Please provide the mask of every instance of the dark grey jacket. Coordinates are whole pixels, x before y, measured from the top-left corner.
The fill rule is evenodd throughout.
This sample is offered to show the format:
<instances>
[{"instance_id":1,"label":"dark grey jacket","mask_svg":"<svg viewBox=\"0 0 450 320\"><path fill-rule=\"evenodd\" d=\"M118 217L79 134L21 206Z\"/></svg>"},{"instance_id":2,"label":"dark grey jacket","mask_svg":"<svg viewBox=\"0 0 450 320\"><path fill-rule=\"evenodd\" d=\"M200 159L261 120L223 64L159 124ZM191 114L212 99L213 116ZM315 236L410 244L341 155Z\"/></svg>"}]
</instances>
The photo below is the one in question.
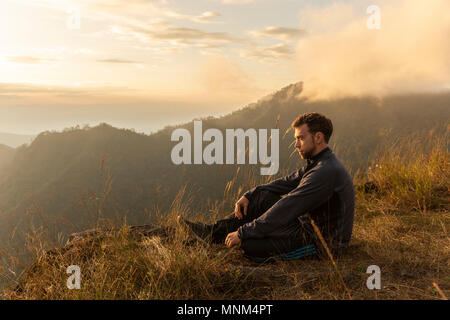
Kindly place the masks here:
<instances>
[{"instance_id":1,"label":"dark grey jacket","mask_svg":"<svg viewBox=\"0 0 450 320\"><path fill-rule=\"evenodd\" d=\"M329 147L327 147L311 159L307 160L307 166L273 182L258 186L244 194L251 202L253 193L257 190L264 190L272 192L278 195L286 195L258 218L242 226L238 230L239 237L243 240L250 238L263 238L288 224L298 224L301 229L315 237L315 233L311 225L307 213L312 218L331 248L336 249L344 247L349 243L352 232L354 214L355 196L352 179L342 162L336 157Z\"/></svg>"}]
</instances>

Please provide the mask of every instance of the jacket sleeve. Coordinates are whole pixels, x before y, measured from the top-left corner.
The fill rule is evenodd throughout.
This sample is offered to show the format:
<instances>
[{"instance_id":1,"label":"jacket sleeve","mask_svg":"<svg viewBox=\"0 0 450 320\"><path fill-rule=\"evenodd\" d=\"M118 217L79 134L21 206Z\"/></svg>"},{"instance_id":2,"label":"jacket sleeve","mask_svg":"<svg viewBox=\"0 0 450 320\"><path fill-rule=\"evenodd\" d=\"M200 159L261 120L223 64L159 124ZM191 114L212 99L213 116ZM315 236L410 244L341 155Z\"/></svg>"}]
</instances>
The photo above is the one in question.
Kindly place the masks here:
<instances>
[{"instance_id":1,"label":"jacket sleeve","mask_svg":"<svg viewBox=\"0 0 450 320\"><path fill-rule=\"evenodd\" d=\"M247 199L251 200L253 195L255 191L259 190L269 191L281 196L290 192L298 186L303 175L304 169L299 170L295 171L288 175L284 177L275 180L269 183L258 186L246 192L244 195Z\"/></svg>"},{"instance_id":2,"label":"jacket sleeve","mask_svg":"<svg viewBox=\"0 0 450 320\"><path fill-rule=\"evenodd\" d=\"M293 223L298 217L307 213L321 205L332 197L335 177L334 171L322 166L313 168L305 174L298 187L291 191L288 195L281 199L263 214L258 218L242 226L238 230L239 239L256 238L261 238L266 237L275 230L289 223Z\"/></svg>"}]
</instances>

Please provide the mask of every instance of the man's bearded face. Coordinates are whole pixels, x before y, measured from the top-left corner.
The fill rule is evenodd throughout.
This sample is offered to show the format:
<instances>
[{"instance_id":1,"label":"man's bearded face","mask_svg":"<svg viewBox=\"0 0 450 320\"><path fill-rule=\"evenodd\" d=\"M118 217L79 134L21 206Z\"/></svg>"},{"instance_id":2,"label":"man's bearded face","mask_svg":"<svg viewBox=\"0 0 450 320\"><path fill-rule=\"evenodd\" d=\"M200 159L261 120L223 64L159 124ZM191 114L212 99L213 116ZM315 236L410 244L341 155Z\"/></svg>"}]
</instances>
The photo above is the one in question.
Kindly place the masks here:
<instances>
[{"instance_id":1,"label":"man's bearded face","mask_svg":"<svg viewBox=\"0 0 450 320\"><path fill-rule=\"evenodd\" d=\"M316 148L316 146L313 135L310 133L307 124L304 124L299 127L295 128L294 132L295 142L296 140L295 146L300 155L302 159L310 159Z\"/></svg>"}]
</instances>

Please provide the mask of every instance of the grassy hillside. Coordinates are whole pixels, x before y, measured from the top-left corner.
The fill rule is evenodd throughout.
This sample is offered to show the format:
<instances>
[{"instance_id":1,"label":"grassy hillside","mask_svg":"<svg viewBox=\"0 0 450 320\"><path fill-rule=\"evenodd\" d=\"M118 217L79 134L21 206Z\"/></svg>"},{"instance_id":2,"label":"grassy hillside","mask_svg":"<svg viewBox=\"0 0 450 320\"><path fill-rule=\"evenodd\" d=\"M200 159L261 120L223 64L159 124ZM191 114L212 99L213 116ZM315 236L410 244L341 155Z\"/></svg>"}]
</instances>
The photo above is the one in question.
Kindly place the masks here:
<instances>
[{"instance_id":1,"label":"grassy hillside","mask_svg":"<svg viewBox=\"0 0 450 320\"><path fill-rule=\"evenodd\" d=\"M118 230L104 233L102 237L84 238L62 248L45 251L45 247L62 247L62 241L47 243L45 230L37 230L27 238L27 247L34 255L35 263L3 291L2 298L7 299L384 299L439 299L450 296L450 245L448 231L450 227L450 154L448 148L449 132L444 135L433 135L406 138L384 147L372 161L368 172L354 176L357 194L354 231L350 247L343 255L333 258L337 266L335 270L328 256L294 261L278 261L268 264L256 264L243 258L237 248L229 249L221 245L210 245L190 239L188 234L176 227L174 216L191 212L189 199L182 188L169 211L159 212L157 225L176 228L173 233L135 238L129 236L131 227L124 223ZM66 267L75 264L80 266L82 274L81 290L69 290L66 286ZM381 269L381 290L368 290L365 283L369 275L365 273L368 265L378 265ZM14 278L11 272L19 262L13 255L0 274L5 278ZM239 189L239 184L226 189L226 194ZM199 215L198 219L207 221L212 217L208 215ZM426 145L423 151L418 151L417 145ZM222 211L216 217L226 214Z\"/></svg>"},{"instance_id":2,"label":"grassy hillside","mask_svg":"<svg viewBox=\"0 0 450 320\"><path fill-rule=\"evenodd\" d=\"M290 124L299 114L310 111L322 112L332 119L335 129L331 142L331 148L356 177L358 172L365 173L371 161L388 142L394 142L413 133L418 137L447 133L450 116L450 93L387 97L381 100L369 97L355 98L316 102L309 101L301 96L302 83L291 85L244 108L219 118L203 118L203 132L208 128L217 128L223 132L228 128L280 128L280 173L275 176L263 176L259 174L260 165L174 165L169 157L175 143L170 140L173 129L180 127L193 131L193 122L174 127L168 127L152 135L139 134L131 130L118 129L105 124L94 127L71 127L61 132L43 132L30 144L17 148L13 162L4 169L4 175L0 175L0 249L12 247L25 256L24 247L28 234L45 229L51 239L67 239L68 234L93 227L105 220L120 223L124 221L132 225L156 222L158 212L167 212L180 189L185 188L184 199L190 215L203 214L209 219L231 210L237 197L253 186L287 173L304 164L294 152ZM415 148L418 152L427 150L427 144L416 144Z\"/></svg>"}]
</instances>

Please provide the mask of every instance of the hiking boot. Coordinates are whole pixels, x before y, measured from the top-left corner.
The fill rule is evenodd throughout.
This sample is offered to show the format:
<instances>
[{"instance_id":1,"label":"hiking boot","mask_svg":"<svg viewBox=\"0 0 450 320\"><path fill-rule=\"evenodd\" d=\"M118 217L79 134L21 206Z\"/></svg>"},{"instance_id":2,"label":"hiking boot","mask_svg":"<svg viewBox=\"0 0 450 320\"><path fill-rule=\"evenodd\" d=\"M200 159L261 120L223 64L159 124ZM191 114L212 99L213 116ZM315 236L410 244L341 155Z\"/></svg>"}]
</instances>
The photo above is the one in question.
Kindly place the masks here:
<instances>
[{"instance_id":1,"label":"hiking boot","mask_svg":"<svg viewBox=\"0 0 450 320\"><path fill-rule=\"evenodd\" d=\"M209 225L197 222L192 222L185 219L180 216L177 217L177 222L179 226L185 229L186 229L198 239L202 241L206 241L211 242L213 229L211 225Z\"/></svg>"}]
</instances>

